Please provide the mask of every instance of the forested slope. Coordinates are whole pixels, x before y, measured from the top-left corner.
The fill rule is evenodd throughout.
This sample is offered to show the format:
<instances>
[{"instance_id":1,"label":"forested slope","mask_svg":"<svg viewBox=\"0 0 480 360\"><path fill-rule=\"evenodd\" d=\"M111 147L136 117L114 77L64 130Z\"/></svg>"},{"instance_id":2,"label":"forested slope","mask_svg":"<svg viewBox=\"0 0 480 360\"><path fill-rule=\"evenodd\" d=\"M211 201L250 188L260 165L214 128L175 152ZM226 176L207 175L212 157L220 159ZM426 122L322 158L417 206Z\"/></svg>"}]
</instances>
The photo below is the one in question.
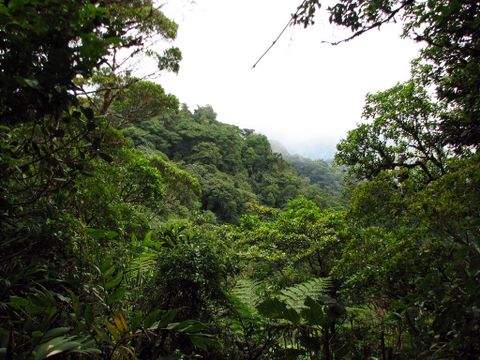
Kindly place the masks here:
<instances>
[{"instance_id":1,"label":"forested slope","mask_svg":"<svg viewBox=\"0 0 480 360\"><path fill-rule=\"evenodd\" d=\"M125 128L123 132L137 147L147 153L159 152L197 178L201 185L201 209L212 211L221 221L238 222L240 215L246 212L248 206L256 203L267 206L282 207L290 200L302 196L315 200L320 206L325 207L340 203L331 196L331 188L335 189L337 195L341 191L340 176L331 176L330 167L326 166L318 171L318 176L324 176L324 182L310 181L308 174L299 175L291 165L278 154L273 152L267 138L248 129L241 129L235 126L221 123L216 120L216 115L211 106L200 107L191 112L183 105L178 112L167 114L160 112L151 118L140 121L133 126ZM153 86L150 84L138 84L137 86Z\"/></svg>"},{"instance_id":2,"label":"forested slope","mask_svg":"<svg viewBox=\"0 0 480 360\"><path fill-rule=\"evenodd\" d=\"M340 199L336 172L320 172L326 163L292 158L293 167L272 151L265 136L217 122L213 109L207 105L191 112L158 84L133 77L131 66L140 56L153 56L162 71L178 71L181 54L175 47L156 54L149 49L150 41L175 39L177 26L149 1L23 1L0 3L0 287L0 359L88 358L109 359L479 359L480 318L478 301L480 294L480 203L478 55L479 24L472 19L480 7L476 1L393 1L341 2L328 9L333 23L351 28L355 37L397 17L405 23L405 31L426 45L419 59L413 63L411 80L367 97L362 122L339 143L335 162L348 171L349 186L348 203ZM306 0L291 20L309 26L320 3Z\"/></svg>"},{"instance_id":3,"label":"forested slope","mask_svg":"<svg viewBox=\"0 0 480 360\"><path fill-rule=\"evenodd\" d=\"M282 156L296 171L300 176L308 178L311 184L317 186L328 196L334 201L344 203L348 194L343 193L345 186L346 167L341 167L333 163L333 161L317 160L311 160L298 155L292 155L288 154Z\"/></svg>"}]
</instances>

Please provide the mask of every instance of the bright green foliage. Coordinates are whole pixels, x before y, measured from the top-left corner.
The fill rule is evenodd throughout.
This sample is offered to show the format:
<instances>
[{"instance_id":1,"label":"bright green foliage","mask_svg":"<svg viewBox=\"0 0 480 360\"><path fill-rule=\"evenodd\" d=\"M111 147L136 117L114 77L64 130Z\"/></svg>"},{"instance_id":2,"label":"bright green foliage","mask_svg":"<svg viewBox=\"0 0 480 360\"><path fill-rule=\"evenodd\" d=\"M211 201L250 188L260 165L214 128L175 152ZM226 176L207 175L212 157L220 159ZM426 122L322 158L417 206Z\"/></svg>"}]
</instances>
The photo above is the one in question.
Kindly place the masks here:
<instances>
[{"instance_id":1,"label":"bright green foliage","mask_svg":"<svg viewBox=\"0 0 480 360\"><path fill-rule=\"evenodd\" d=\"M10 354L20 359L43 359L58 353L96 354L100 353L92 338L86 333L79 335L71 335L75 331L70 327L55 327L55 318L62 315L62 307L67 306L68 297L65 297L58 293L48 290L39 284L35 287L32 286L23 296L10 296L8 303L3 304L5 309L23 318L24 322L17 340L20 343L25 345L25 348L16 350L9 342L9 334L2 329L1 338L3 356Z\"/></svg>"},{"instance_id":2,"label":"bright green foliage","mask_svg":"<svg viewBox=\"0 0 480 360\"><path fill-rule=\"evenodd\" d=\"M196 177L191 173L166 160L158 155L151 159L152 165L159 170L165 183L166 200L163 206L163 209L166 213L180 211L183 207L190 209L197 207L198 197L201 190L200 183Z\"/></svg>"},{"instance_id":3,"label":"bright green foliage","mask_svg":"<svg viewBox=\"0 0 480 360\"><path fill-rule=\"evenodd\" d=\"M165 16L159 7L152 0L144 0L126 1L122 0L109 2L105 4L109 14L108 23L103 31L115 40L108 49L108 56L104 57L102 63L96 70L92 78L82 77L76 79L79 93L87 96L88 101L99 115L120 115L109 109L114 102L123 97L123 93L133 87L130 95L132 99L136 97L139 102L131 109L134 113L141 109L145 112L148 105L158 106L159 102L173 100L159 94L155 86L151 85L150 89L139 79L132 76L133 66L137 59L143 57L152 57L157 64L157 69L145 77L153 76L164 70L178 72L181 53L179 49L175 47L166 48L163 53L157 52L158 47L153 46L160 38L167 41L175 39L177 32L177 25ZM148 95L156 93L162 97L153 103L149 97L149 105L139 99L139 94ZM136 116L128 111L121 114L127 118L117 118L117 122L122 125ZM93 92L93 98L89 95Z\"/></svg>"},{"instance_id":4,"label":"bright green foliage","mask_svg":"<svg viewBox=\"0 0 480 360\"><path fill-rule=\"evenodd\" d=\"M218 167L222 160L222 155L218 146L213 142L200 142L192 148L192 155L188 158L189 162L198 163L207 165L208 164Z\"/></svg>"},{"instance_id":5,"label":"bright green foliage","mask_svg":"<svg viewBox=\"0 0 480 360\"><path fill-rule=\"evenodd\" d=\"M173 161L184 163L183 167L199 179L201 190L201 209L212 211L220 221L237 223L240 217L246 210L246 204L250 202L258 202L266 205L279 207L301 194L308 194L310 198L323 199L322 190L310 187L305 179L300 178L288 164L277 154L273 153L270 145L266 137L258 134L216 121L216 114L210 105L196 109L193 114L185 107L177 114L166 111L159 111L156 115L124 130L124 134L132 139L137 146L144 148L148 152L160 151Z\"/></svg>"},{"instance_id":6,"label":"bright green foliage","mask_svg":"<svg viewBox=\"0 0 480 360\"><path fill-rule=\"evenodd\" d=\"M477 308L480 254L478 244L478 157L474 152L479 143L479 58L478 54L479 22L475 20L480 4L476 1L366 1L347 0L332 3L327 9L332 23L349 28L353 33L345 42L385 23L399 20L403 23L404 33L424 45L419 58L413 62L412 80L367 97L364 113L365 122L352 131L338 146L337 162L348 166L355 180L365 180L356 185L347 212L349 239L334 265L332 274L341 284L340 297L353 307L348 316L351 326L342 328L339 334L348 347L347 353L357 358L478 358L479 321ZM293 21L308 26L320 5L320 1L304 1Z\"/></svg>"},{"instance_id":7,"label":"bright green foliage","mask_svg":"<svg viewBox=\"0 0 480 360\"><path fill-rule=\"evenodd\" d=\"M220 257L214 241L186 231L180 227L168 227L159 234L159 241L166 243L158 252L156 259L156 274L152 279L148 292L149 303L151 307L170 308L179 308L179 318L184 319L192 319L210 320L209 308L215 301L219 301L223 298L222 285L227 274L227 259Z\"/></svg>"},{"instance_id":8,"label":"bright green foliage","mask_svg":"<svg viewBox=\"0 0 480 360\"><path fill-rule=\"evenodd\" d=\"M231 302L232 316L228 322L238 341L244 344L244 357L250 359L262 356L266 358L282 358L288 354L294 358L301 355L309 354L319 356L325 349L330 348L329 344L320 342L319 336L322 332L328 340L328 330L338 317L344 314L343 307L332 298L326 295L331 287L330 280L322 278L317 278L284 289L278 294L260 301L261 295L262 283L246 279L241 280L232 292Z\"/></svg>"},{"instance_id":9,"label":"bright green foliage","mask_svg":"<svg viewBox=\"0 0 480 360\"><path fill-rule=\"evenodd\" d=\"M356 154L370 154L370 157L358 158L359 163L352 168L354 174L370 179L358 185L353 193L348 214L353 227L350 233L350 239L331 273L343 283L342 297L352 305L373 307L377 313L370 323L353 319L352 327L345 330L345 334L361 331L363 340L371 343L368 353L372 354L379 345L382 353L400 354L406 358L431 351L433 358L468 357L477 353L478 322L473 314L476 308L473 299L478 296L477 277L480 258L477 241L478 235L473 229L478 228L478 194L477 187L478 157L463 151L462 158L447 153L445 148L436 149L444 137L438 125L438 115L431 117L432 125L425 123L419 128L421 132L408 132L416 137L407 137L405 133L410 127L403 125L399 132L395 115L409 100L390 108L391 99L383 104L376 102L374 108L367 107L366 113L375 115L372 124L361 125L350 133L349 138L340 145L338 159L352 164ZM378 100L399 90L399 86L374 96ZM396 163L400 155L406 164L387 165L390 158ZM416 102L409 112L422 110L421 102ZM372 136L380 123L382 127L378 137ZM420 112L411 118L416 121L423 119ZM379 332L374 324L379 321L382 325ZM393 134L404 134L397 138L387 137ZM355 343L352 352L360 351ZM437 143L430 137L436 133ZM369 134L364 137L357 134Z\"/></svg>"},{"instance_id":10,"label":"bright green foliage","mask_svg":"<svg viewBox=\"0 0 480 360\"><path fill-rule=\"evenodd\" d=\"M144 316L144 310L123 302L134 297L125 281L126 265L136 256L135 241L129 242L131 233L144 233L172 208L187 206L188 192L167 197L165 191L173 187L174 181L183 179L195 189L195 180L173 165L130 149L123 136L112 128L110 120L94 112L90 99L78 96L79 87L90 80L94 73L115 57L116 52L143 48L148 35L175 38L176 26L148 1L123 2L43 1L10 1L0 4L0 60L1 86L0 115L1 119L0 150L0 225L0 352L2 358L43 358L55 355L77 358L82 355L116 358L129 357L151 344L152 334L142 333L147 340L141 346L131 340L140 337L138 323L133 319ZM167 333L174 339L180 333L190 338L189 352L205 348L207 337L200 333L207 328L194 320L187 323L163 323L158 339ZM136 85L128 95L132 101L146 95L163 96L157 108L177 108L176 99L165 95L160 88L126 79L126 83ZM158 59L160 68L178 70L179 51L171 49ZM170 345L161 349L163 355L179 350L182 346ZM117 93L111 97L103 97L102 110L107 110ZM136 103L144 108L154 105Z\"/></svg>"},{"instance_id":11,"label":"bright green foliage","mask_svg":"<svg viewBox=\"0 0 480 360\"><path fill-rule=\"evenodd\" d=\"M90 357L119 359L197 356L224 358L230 354L243 354L234 341L234 332L219 325L227 322L230 305L226 294L243 264L234 249L232 228L213 225L217 220L235 222L250 208L256 208L266 218L274 213L258 204L281 206L301 192L306 183L271 149L266 137L217 122L212 107L178 110L178 100L160 86L132 76L130 67L134 56L142 53L156 58L160 70L178 71L179 50L171 47L162 54L153 53L148 45L156 38L174 39L177 26L149 1L82 2L34 1L10 1L0 6L0 71L2 79L0 109L2 124L0 128L0 224L0 327L0 357L21 359L60 356L71 358ZM231 345L229 349L219 344L213 335ZM135 150L125 134L139 146Z\"/></svg>"},{"instance_id":12,"label":"bright green foliage","mask_svg":"<svg viewBox=\"0 0 480 360\"><path fill-rule=\"evenodd\" d=\"M233 297L238 300L240 304L244 305L243 308L247 310L247 313L242 314L243 317L252 316L256 311L257 306L259 305L262 299L261 293L264 284L260 281L257 281L247 278L237 280L236 286L231 291ZM236 309L241 311L243 309ZM262 292L265 292L264 288Z\"/></svg>"},{"instance_id":13,"label":"bright green foliage","mask_svg":"<svg viewBox=\"0 0 480 360\"><path fill-rule=\"evenodd\" d=\"M70 337L62 335L67 332L70 328L56 328L50 330L42 336L42 341L46 341L39 345L32 352L33 359L38 360L53 356L59 354L71 353L87 355L100 354L101 352L96 348L92 339L84 338L80 338L76 336L70 336Z\"/></svg>"},{"instance_id":14,"label":"bright green foliage","mask_svg":"<svg viewBox=\"0 0 480 360\"><path fill-rule=\"evenodd\" d=\"M201 185L202 193L201 199L202 209L213 212L217 217L221 221L234 223L238 221L239 215L246 211L246 204L257 199L255 195L246 189L242 189L240 184L232 177L210 166L206 167L194 164L186 167L192 174L198 178Z\"/></svg>"},{"instance_id":15,"label":"bright green foliage","mask_svg":"<svg viewBox=\"0 0 480 360\"><path fill-rule=\"evenodd\" d=\"M337 147L339 151L336 157L337 162L347 165L350 172L359 178L373 178L383 170L404 170L397 173L401 180L409 176L414 176L425 182L432 181L445 173L445 163L448 153L445 149L441 131L437 121L441 111L441 107L430 100L425 89L415 80L403 84L399 84L392 88L367 97L363 116L369 123L359 125L356 129L349 132L347 139L340 142Z\"/></svg>"},{"instance_id":16,"label":"bright green foliage","mask_svg":"<svg viewBox=\"0 0 480 360\"><path fill-rule=\"evenodd\" d=\"M250 270L259 278L282 284L288 284L304 280L309 273L318 276L328 276L336 256L339 252L347 235L344 231L345 224L343 219L344 214L340 212L328 211L321 211L313 201L301 198L288 203L285 211L279 212L262 221L258 214L244 215L240 224L240 231L235 233L239 253L249 265Z\"/></svg>"},{"instance_id":17,"label":"bright green foliage","mask_svg":"<svg viewBox=\"0 0 480 360\"><path fill-rule=\"evenodd\" d=\"M428 348L435 349L435 357L440 357L476 353L476 332L475 321L471 314L478 291L474 278L480 257L476 245L475 234L471 232L477 220L469 214L477 212L476 191L468 187L475 182L478 165L472 160L465 163L455 163L458 170L448 173L419 191L405 187L385 187L385 181L378 177L358 188L352 199L354 206L351 219L358 219L355 230L331 274L344 282L343 297L352 304L367 304L374 307L384 320L393 319L380 333L374 330L373 323L361 325L372 328L363 331L376 333L375 338L385 337L386 346L394 353L411 354L420 353Z\"/></svg>"},{"instance_id":18,"label":"bright green foliage","mask_svg":"<svg viewBox=\"0 0 480 360\"><path fill-rule=\"evenodd\" d=\"M122 238L129 239L132 234L143 234L149 226L144 216L153 215L160 212L164 203L164 180L159 170L153 165L152 161L131 150L120 151L110 164L101 160L91 164L91 170L96 176L89 175L78 178L76 182L76 190L69 198L64 200L66 204L76 207L75 214L78 220L86 226L101 229L115 230L121 234Z\"/></svg>"},{"instance_id":19,"label":"bright green foliage","mask_svg":"<svg viewBox=\"0 0 480 360\"><path fill-rule=\"evenodd\" d=\"M279 294L278 299L286 304L290 308L294 310L298 313L302 312L306 308L305 301L309 298L316 299L325 294L330 290L331 284L328 279L322 278L317 278L282 290Z\"/></svg>"},{"instance_id":20,"label":"bright green foliage","mask_svg":"<svg viewBox=\"0 0 480 360\"><path fill-rule=\"evenodd\" d=\"M343 329L345 338L350 340L348 353L356 357L409 358L478 358L479 319L477 306L480 256L478 244L478 157L475 153L479 143L479 60L478 51L480 23L476 19L480 4L476 1L365 1L347 0L332 3L327 9L332 23L349 28L353 33L345 42L385 23L401 20L405 34L423 45L419 58L413 62L412 80L376 94L367 96L364 117L367 122L358 126L338 146L337 162L349 166L350 173L358 179L368 179L355 188L349 208L350 237L331 273L343 283L340 296L355 307L350 316L351 327ZM293 20L306 26L313 23L314 14L320 6L320 1L304 1Z\"/></svg>"},{"instance_id":21,"label":"bright green foliage","mask_svg":"<svg viewBox=\"0 0 480 360\"><path fill-rule=\"evenodd\" d=\"M14 124L40 121L44 116L58 118L73 103L78 103L69 91L75 89L72 80L78 75L88 76L106 53L109 46L116 41L115 34L107 35L101 29L108 23L109 12L106 6L85 1L61 1L54 0L45 2L33 1L11 1L0 4L0 31L2 35L0 62L1 75L0 106L1 123Z\"/></svg>"},{"instance_id":22,"label":"bright green foliage","mask_svg":"<svg viewBox=\"0 0 480 360\"><path fill-rule=\"evenodd\" d=\"M163 88L159 85L154 83L133 78L128 81L132 82L121 92L117 95L109 110L109 120L116 128L120 128L143 121L161 113L166 114L176 112L179 106L177 98L170 94L166 94Z\"/></svg>"}]
</instances>

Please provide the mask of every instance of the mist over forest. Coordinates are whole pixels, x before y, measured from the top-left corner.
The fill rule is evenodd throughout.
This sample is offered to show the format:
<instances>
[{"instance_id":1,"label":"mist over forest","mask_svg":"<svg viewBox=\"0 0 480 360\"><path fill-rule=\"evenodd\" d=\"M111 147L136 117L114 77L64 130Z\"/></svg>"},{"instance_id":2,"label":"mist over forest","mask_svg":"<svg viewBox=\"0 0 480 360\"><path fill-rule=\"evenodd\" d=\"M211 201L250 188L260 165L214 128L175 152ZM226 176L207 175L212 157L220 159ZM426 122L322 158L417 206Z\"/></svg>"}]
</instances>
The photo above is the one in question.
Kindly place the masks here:
<instances>
[{"instance_id":1,"label":"mist over forest","mask_svg":"<svg viewBox=\"0 0 480 360\"><path fill-rule=\"evenodd\" d=\"M183 50L175 45L179 27L155 1L13 0L0 3L0 359L383 359L480 359L480 144L480 1L338 0L325 7L317 0L299 1L286 27L311 28L320 15L329 19L329 26L344 29L346 36L329 45L345 47L392 22L402 25L403 35L422 46L417 58L411 60L411 78L365 96L362 117L338 143L302 139L274 140L257 130L219 121L214 105L187 106L179 95L165 90L160 74L181 72Z\"/></svg>"}]
</instances>

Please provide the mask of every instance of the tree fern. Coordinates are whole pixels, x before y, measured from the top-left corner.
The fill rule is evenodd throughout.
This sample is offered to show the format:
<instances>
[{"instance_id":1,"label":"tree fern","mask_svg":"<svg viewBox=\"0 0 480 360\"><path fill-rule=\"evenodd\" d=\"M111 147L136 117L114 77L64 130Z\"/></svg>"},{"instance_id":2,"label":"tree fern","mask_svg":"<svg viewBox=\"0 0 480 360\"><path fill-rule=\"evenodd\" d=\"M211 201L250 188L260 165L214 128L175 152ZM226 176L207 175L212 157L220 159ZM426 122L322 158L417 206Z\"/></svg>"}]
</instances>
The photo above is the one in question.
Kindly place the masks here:
<instances>
[{"instance_id":1,"label":"tree fern","mask_svg":"<svg viewBox=\"0 0 480 360\"><path fill-rule=\"evenodd\" d=\"M258 313L257 308L258 305L263 299L261 295L263 286L262 282L246 278L237 281L237 283L234 289L232 289L228 297L233 316L226 317L226 323L232 332L241 338L245 338L251 329L260 329L261 327L262 320Z\"/></svg>"},{"instance_id":2,"label":"tree fern","mask_svg":"<svg viewBox=\"0 0 480 360\"><path fill-rule=\"evenodd\" d=\"M330 278L316 278L287 288L282 290L278 296L278 299L285 303L288 307L294 310L299 313L306 308L305 301L308 297L313 299L317 299L322 296L326 295L330 289L332 285Z\"/></svg>"},{"instance_id":3,"label":"tree fern","mask_svg":"<svg viewBox=\"0 0 480 360\"><path fill-rule=\"evenodd\" d=\"M261 290L264 284L260 281L245 278L237 281L236 287L232 291L232 295L234 296L243 303L248 306L252 309L255 309L260 302L262 301Z\"/></svg>"},{"instance_id":4,"label":"tree fern","mask_svg":"<svg viewBox=\"0 0 480 360\"><path fill-rule=\"evenodd\" d=\"M133 259L130 262L125 273L125 279L127 287L129 290L128 295L130 298L132 304L136 304L142 302L145 295L144 290L150 280L154 277L157 261L158 254L153 250L146 248L143 252Z\"/></svg>"}]
</instances>

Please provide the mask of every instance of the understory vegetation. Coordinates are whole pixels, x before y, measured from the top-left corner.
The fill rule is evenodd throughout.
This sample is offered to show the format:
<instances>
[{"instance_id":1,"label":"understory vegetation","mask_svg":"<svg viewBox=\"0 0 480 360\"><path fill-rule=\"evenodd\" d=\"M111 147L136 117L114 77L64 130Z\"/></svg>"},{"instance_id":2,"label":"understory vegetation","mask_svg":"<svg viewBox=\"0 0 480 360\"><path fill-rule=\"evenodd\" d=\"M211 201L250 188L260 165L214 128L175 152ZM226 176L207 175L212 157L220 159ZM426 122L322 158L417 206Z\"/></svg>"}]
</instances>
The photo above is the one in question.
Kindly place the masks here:
<instances>
[{"instance_id":1,"label":"understory vegetation","mask_svg":"<svg viewBox=\"0 0 480 360\"><path fill-rule=\"evenodd\" d=\"M182 52L168 44L176 38L177 26L151 1L13 0L0 3L0 359L88 358L115 359L478 359L480 350L480 172L478 148L480 137L480 26L478 1L344 0L327 9L332 23L352 29L352 39L395 18L403 23L405 34L424 44L420 57L412 62L412 79L366 97L363 121L340 142L334 163L274 153L266 136L217 121L214 109L208 105L191 110L157 83L134 76L137 59L156 61L159 71L178 71ZM311 0L302 2L291 21L309 27L321 3ZM162 52L153 51L160 38L166 46Z\"/></svg>"}]
</instances>

